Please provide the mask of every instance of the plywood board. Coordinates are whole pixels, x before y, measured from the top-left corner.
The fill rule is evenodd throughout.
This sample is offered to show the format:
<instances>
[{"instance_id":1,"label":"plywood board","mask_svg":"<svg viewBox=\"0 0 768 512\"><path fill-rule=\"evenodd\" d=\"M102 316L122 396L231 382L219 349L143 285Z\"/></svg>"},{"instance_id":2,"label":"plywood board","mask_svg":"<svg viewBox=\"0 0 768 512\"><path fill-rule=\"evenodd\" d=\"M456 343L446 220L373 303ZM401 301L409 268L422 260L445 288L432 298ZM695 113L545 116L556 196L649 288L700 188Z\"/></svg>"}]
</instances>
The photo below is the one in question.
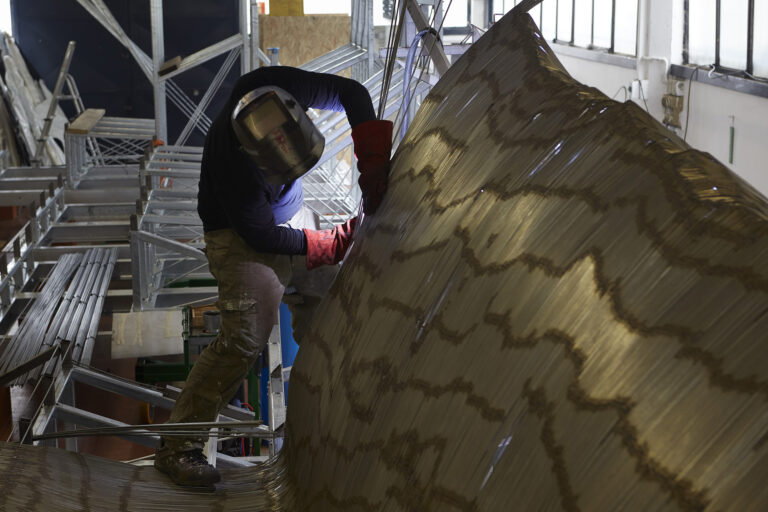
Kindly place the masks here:
<instances>
[{"instance_id":1,"label":"plywood board","mask_svg":"<svg viewBox=\"0 0 768 512\"><path fill-rule=\"evenodd\" d=\"M304 16L303 0L269 0L270 14L272 16Z\"/></svg>"},{"instance_id":2,"label":"plywood board","mask_svg":"<svg viewBox=\"0 0 768 512\"><path fill-rule=\"evenodd\" d=\"M67 128L67 132L75 134L88 134L93 127L98 123L105 114L105 109L87 109L79 115Z\"/></svg>"},{"instance_id":3,"label":"plywood board","mask_svg":"<svg viewBox=\"0 0 768 512\"><path fill-rule=\"evenodd\" d=\"M350 42L350 19L349 15L323 14L302 16L285 16L259 15L259 45L265 53L269 47L279 47L279 60L282 65L298 66L333 50Z\"/></svg>"}]
</instances>

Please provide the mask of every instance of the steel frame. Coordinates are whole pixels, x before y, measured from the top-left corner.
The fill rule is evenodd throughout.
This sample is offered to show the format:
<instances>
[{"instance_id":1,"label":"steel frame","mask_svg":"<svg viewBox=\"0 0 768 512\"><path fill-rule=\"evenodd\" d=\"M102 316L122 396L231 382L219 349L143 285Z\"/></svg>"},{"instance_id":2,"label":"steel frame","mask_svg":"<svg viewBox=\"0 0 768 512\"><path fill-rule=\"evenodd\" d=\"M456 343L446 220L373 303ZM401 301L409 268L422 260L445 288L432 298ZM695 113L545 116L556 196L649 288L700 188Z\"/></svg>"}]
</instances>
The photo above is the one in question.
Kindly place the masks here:
<instances>
[{"instance_id":1,"label":"steel frame","mask_svg":"<svg viewBox=\"0 0 768 512\"><path fill-rule=\"evenodd\" d=\"M67 173L66 178L67 185L71 188L76 188L87 172L97 166L124 165L138 164L146 152L148 146L154 138L155 131L154 120L148 119L113 117L102 117L87 134L74 133L69 130L65 130L65 144Z\"/></svg>"},{"instance_id":2,"label":"steel frame","mask_svg":"<svg viewBox=\"0 0 768 512\"><path fill-rule=\"evenodd\" d=\"M169 410L172 409L180 390L169 386L164 389L143 385L102 372L89 367L74 364L66 357L66 349L59 362L61 370L55 374L49 374L41 381L46 387L43 401L33 416L29 430L33 437L58 431L58 422L65 422L65 430L71 430L73 425L92 428L105 427L128 427L129 425L111 418L80 409L76 405L75 383L80 383ZM249 421L253 419L253 413L247 410L228 406L218 415L218 421L223 422ZM142 436L120 435L125 439L151 447L156 447L160 436ZM77 438L68 438L67 449L77 451ZM255 428L268 437L272 431L267 425ZM34 441L34 444L56 446L56 440ZM20 438L27 433L21 432ZM228 457L225 462L231 462ZM217 440L213 437L213 444Z\"/></svg>"},{"instance_id":3,"label":"steel frame","mask_svg":"<svg viewBox=\"0 0 768 512\"><path fill-rule=\"evenodd\" d=\"M247 36L249 0L241 0L241 33L183 59L176 69L162 76L162 0L150 0L153 28L153 57L146 56L124 33L101 0L77 0L128 48L154 86L157 117L153 120L104 117L89 133L67 135L67 167L26 169L23 187L13 168L0 173L0 202L32 206L33 218L0 253L0 323L11 324L19 303L35 298L36 294L24 288L40 267L64 252L85 251L96 242L118 244L117 274L126 273L130 265L133 305L136 309L173 306L216 298L214 285L177 289L167 287L175 280L210 277L202 248L202 227L195 209L202 148L174 145L153 147L148 143L154 135L167 138L164 106L167 98L188 114L189 120L180 141L194 129L204 132L211 123L203 111L220 84L213 83L197 106L176 87L171 78L196 65L229 52L215 83L220 81L239 55L243 72L261 62L276 64L276 51L268 59ZM322 161L305 183L307 203L321 219L322 227L341 222L357 213L359 194L351 165L349 126L343 113L317 112L312 114L327 140ZM94 426L119 424L113 420L77 410L73 382L83 382L160 406L171 406L172 399L160 392L67 362L38 381L52 387L32 426L35 435L55 429L57 420ZM381 101L383 74L373 52L372 0L353 2L351 42L305 65L306 69L330 72L351 68L353 77L361 77L375 102ZM277 327L268 343L271 431L279 431L285 418L284 377ZM382 117L393 117L402 106L405 70L397 68L388 84ZM431 86L424 80L412 85L415 103ZM57 242L79 242L79 246L62 248L52 246ZM258 16L251 18L250 31L258 33ZM133 210L129 225L124 219ZM76 441L70 441L68 446L76 448ZM112 141L112 146L105 146L104 140ZM27 189L33 184L41 190Z\"/></svg>"}]
</instances>

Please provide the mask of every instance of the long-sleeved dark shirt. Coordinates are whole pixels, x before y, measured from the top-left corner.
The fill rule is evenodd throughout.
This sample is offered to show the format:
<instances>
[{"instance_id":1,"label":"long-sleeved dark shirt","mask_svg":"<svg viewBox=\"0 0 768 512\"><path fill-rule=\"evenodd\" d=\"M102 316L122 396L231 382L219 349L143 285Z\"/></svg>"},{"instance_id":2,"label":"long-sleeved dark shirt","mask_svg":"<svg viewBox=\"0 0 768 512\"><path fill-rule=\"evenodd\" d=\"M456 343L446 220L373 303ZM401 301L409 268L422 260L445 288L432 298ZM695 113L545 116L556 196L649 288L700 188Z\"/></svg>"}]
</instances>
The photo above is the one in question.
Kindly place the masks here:
<instances>
[{"instance_id":1,"label":"long-sleeved dark shirt","mask_svg":"<svg viewBox=\"0 0 768 512\"><path fill-rule=\"evenodd\" d=\"M253 249L261 252L287 254L306 254L306 238L301 230L278 225L288 219L274 216L284 217L287 211L298 211L302 197L300 180L284 185L272 185L265 181L257 163L242 152L230 121L232 111L241 97L253 89L268 85L280 87L291 94L303 107L339 111L344 110L352 127L376 118L368 90L356 81L334 75L309 72L289 67L280 66L259 68L239 78L225 106L213 122L206 138L202 161L198 197L198 210L205 232L232 227Z\"/></svg>"}]
</instances>

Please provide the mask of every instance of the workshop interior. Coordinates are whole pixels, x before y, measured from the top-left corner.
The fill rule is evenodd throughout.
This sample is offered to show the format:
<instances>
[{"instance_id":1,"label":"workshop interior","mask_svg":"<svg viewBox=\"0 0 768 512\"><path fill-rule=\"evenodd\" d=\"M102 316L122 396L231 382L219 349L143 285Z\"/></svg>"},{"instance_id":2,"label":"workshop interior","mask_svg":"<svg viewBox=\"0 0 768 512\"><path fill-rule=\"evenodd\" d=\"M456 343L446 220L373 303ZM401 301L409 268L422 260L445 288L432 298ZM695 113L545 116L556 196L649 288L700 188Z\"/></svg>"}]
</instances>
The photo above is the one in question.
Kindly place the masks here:
<instances>
[{"instance_id":1,"label":"workshop interior","mask_svg":"<svg viewBox=\"0 0 768 512\"><path fill-rule=\"evenodd\" d=\"M768 0L4 0L0 10L0 511L160 510L293 511L768 510L768 93ZM364 215L353 129L344 111L310 109L306 112L325 142L311 170L302 177L303 202L320 231L357 219L351 246L298 343L291 313L297 295L287 287L267 343L233 397L212 422L172 423L169 416L195 363L221 333L223 317L197 206L206 137L242 75L267 66L286 66L353 79L369 92L377 120L392 121L392 149L386 193L376 213ZM207 438L203 454L222 480L208 489L179 486L153 466L162 437L192 435Z\"/></svg>"}]
</instances>

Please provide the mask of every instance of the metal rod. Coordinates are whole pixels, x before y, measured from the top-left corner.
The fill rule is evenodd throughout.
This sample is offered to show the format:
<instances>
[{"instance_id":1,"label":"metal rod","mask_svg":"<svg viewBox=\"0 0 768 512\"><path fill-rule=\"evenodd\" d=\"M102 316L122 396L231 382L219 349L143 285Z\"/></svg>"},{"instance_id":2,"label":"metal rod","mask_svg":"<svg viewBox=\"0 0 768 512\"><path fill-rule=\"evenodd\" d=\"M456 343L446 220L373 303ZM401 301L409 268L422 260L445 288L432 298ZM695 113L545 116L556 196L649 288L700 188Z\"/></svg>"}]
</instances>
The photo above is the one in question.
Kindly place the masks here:
<instances>
[{"instance_id":1,"label":"metal rod","mask_svg":"<svg viewBox=\"0 0 768 512\"><path fill-rule=\"evenodd\" d=\"M131 425L110 427L100 427L71 430L37 435L30 438L34 441L53 439L79 437L122 435L145 436L154 436L161 432L164 436L187 436L191 435L202 436L218 436L223 433L232 436L242 437L275 438L275 433L268 430L261 420L253 421L231 422L170 423L160 424ZM211 431L218 428L219 432Z\"/></svg>"},{"instance_id":2,"label":"metal rod","mask_svg":"<svg viewBox=\"0 0 768 512\"><path fill-rule=\"evenodd\" d=\"M20 376L26 373L30 370L46 362L51 358L57 356L59 349L58 345L42 352L11 370L0 376L0 387L4 386Z\"/></svg>"},{"instance_id":3,"label":"metal rod","mask_svg":"<svg viewBox=\"0 0 768 512\"><path fill-rule=\"evenodd\" d=\"M88 271L94 260L97 254L96 249L89 249L81 262L77 272L70 285L69 290L72 290L68 304L62 303L61 307L65 308L62 321L54 340L73 340L78 322L81 305L80 300L87 283L89 276ZM58 361L52 361L47 364L43 370L43 374L51 376L55 375L58 365Z\"/></svg>"},{"instance_id":4,"label":"metal rod","mask_svg":"<svg viewBox=\"0 0 768 512\"><path fill-rule=\"evenodd\" d=\"M96 305L96 310L99 314L94 314L91 318L90 324L87 331L85 340L79 360L82 363L86 364L90 363L93 350L103 307L109 287L117 258L117 248L112 248L109 253L109 257L106 268L102 274L102 282L99 287L98 292L98 297Z\"/></svg>"},{"instance_id":5,"label":"metal rod","mask_svg":"<svg viewBox=\"0 0 768 512\"><path fill-rule=\"evenodd\" d=\"M715 64L714 62L716 68L720 66L720 49L721 27L721 0L716 0L715 17L716 17L715 30Z\"/></svg>"},{"instance_id":6,"label":"metal rod","mask_svg":"<svg viewBox=\"0 0 768 512\"><path fill-rule=\"evenodd\" d=\"M37 166L41 166L43 153L48 143L48 139L58 104L58 100L61 95L64 83L66 79L74 52L75 48L75 41L69 41L51 98L48 111L32 162Z\"/></svg>"},{"instance_id":7,"label":"metal rod","mask_svg":"<svg viewBox=\"0 0 768 512\"><path fill-rule=\"evenodd\" d=\"M748 6L747 49L747 55L746 72L751 75L754 69L754 47L755 17L755 0L748 0Z\"/></svg>"},{"instance_id":8,"label":"metal rod","mask_svg":"<svg viewBox=\"0 0 768 512\"><path fill-rule=\"evenodd\" d=\"M152 45L152 56L153 68L152 77L154 92L155 130L157 137L164 141L168 141L167 122L166 89L166 82L162 80L159 74L160 69L164 62L164 38L163 15L163 4L162 0L150 0L151 35Z\"/></svg>"},{"instance_id":9,"label":"metal rod","mask_svg":"<svg viewBox=\"0 0 768 512\"><path fill-rule=\"evenodd\" d=\"M615 36L616 14L616 0L612 0L611 26L611 35L609 52L614 54L615 48Z\"/></svg>"},{"instance_id":10,"label":"metal rod","mask_svg":"<svg viewBox=\"0 0 768 512\"><path fill-rule=\"evenodd\" d=\"M683 6L684 12L683 35L683 50L682 52L683 64L689 64L689 0L684 0ZM612 36L612 42L613 40L613 35Z\"/></svg>"},{"instance_id":11,"label":"metal rod","mask_svg":"<svg viewBox=\"0 0 768 512\"><path fill-rule=\"evenodd\" d=\"M570 43L572 46L575 42L575 30L576 8L576 0L572 0L571 26L571 34Z\"/></svg>"}]
</instances>

